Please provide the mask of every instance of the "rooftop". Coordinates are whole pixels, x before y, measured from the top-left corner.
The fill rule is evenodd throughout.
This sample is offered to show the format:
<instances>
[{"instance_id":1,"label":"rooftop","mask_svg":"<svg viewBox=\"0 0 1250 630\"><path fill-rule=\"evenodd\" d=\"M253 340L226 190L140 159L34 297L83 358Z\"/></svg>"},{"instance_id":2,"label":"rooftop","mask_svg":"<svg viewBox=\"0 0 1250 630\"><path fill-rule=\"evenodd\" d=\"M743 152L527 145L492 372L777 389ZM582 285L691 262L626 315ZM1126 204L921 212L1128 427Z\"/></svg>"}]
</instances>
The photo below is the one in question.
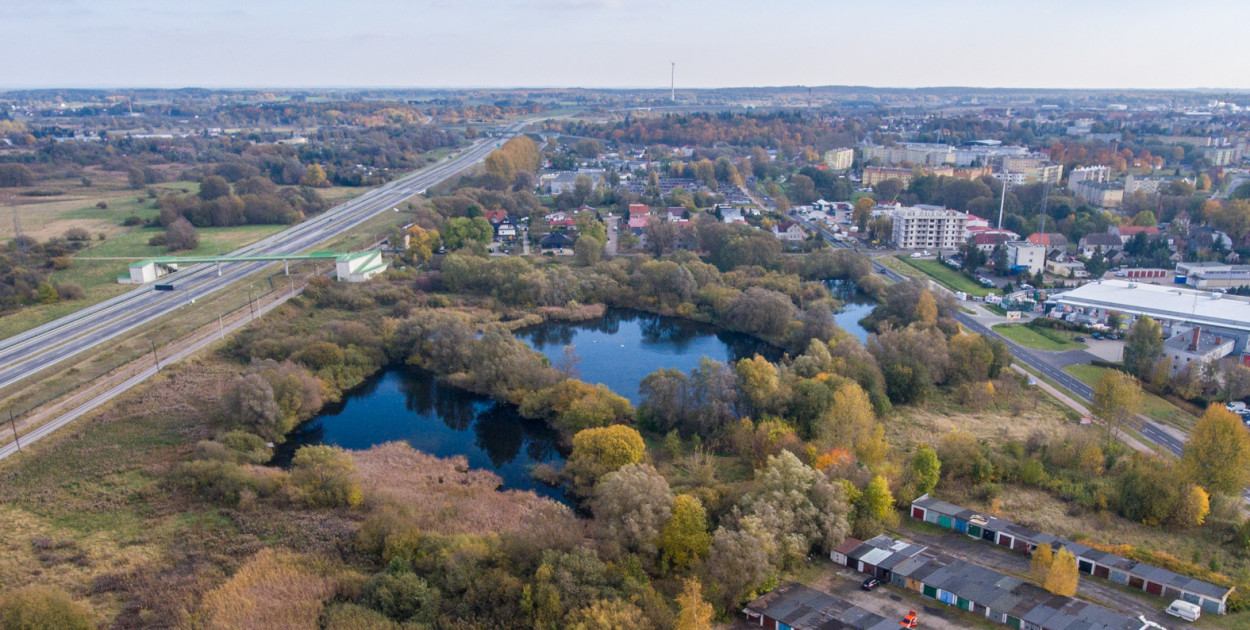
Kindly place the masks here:
<instances>
[{"instance_id":1,"label":"rooftop","mask_svg":"<svg viewBox=\"0 0 1250 630\"><path fill-rule=\"evenodd\" d=\"M1056 298L1060 304L1087 308L1108 309L1132 315L1147 315L1157 319L1165 319L1189 322L1206 327L1210 326L1250 332L1250 299L1196 290L1116 280L1102 280L1085 284Z\"/></svg>"}]
</instances>

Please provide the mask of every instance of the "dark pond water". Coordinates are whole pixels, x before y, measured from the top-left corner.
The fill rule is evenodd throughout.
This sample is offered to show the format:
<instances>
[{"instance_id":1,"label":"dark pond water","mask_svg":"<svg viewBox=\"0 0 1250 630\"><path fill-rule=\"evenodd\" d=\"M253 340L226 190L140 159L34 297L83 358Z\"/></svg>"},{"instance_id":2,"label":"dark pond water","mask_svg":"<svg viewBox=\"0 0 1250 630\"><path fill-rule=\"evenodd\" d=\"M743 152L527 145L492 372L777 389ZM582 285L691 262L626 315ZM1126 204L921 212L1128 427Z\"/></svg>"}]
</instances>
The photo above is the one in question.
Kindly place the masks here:
<instances>
[{"instance_id":1,"label":"dark pond water","mask_svg":"<svg viewBox=\"0 0 1250 630\"><path fill-rule=\"evenodd\" d=\"M550 322L516 331L516 336L550 358L553 365L560 365L565 346L572 345L579 360L576 365L577 378L590 383L602 383L635 404L639 403L638 384L647 375L661 368L675 368L686 373L695 368L703 356L722 362L734 361L758 354L775 361L781 354L777 348L748 335L720 330L711 326L676 318L664 317L643 312L610 308L603 318L575 323Z\"/></svg>"},{"instance_id":2,"label":"dark pond water","mask_svg":"<svg viewBox=\"0 0 1250 630\"><path fill-rule=\"evenodd\" d=\"M504 488L526 490L567 502L562 489L549 487L531 478L530 471L537 462L561 466L565 457L557 447L559 436L542 422L521 417L515 407L437 383L430 373L401 367L384 369L353 390L345 393L341 402L328 406L322 414L297 428L275 454L275 464L286 465L299 445L328 444L359 451L387 441L406 441L418 450L442 457L464 455L473 468L494 470L502 479ZM616 310L597 320L573 324L549 323L519 331L517 335L558 363L566 345L576 345L579 377L591 383L603 383L636 403L639 380L659 368L672 367L685 371L695 368L703 355L719 361L731 361L759 353L775 361L780 351L748 335L719 331L711 326L637 312Z\"/></svg>"},{"instance_id":3,"label":"dark pond water","mask_svg":"<svg viewBox=\"0 0 1250 630\"><path fill-rule=\"evenodd\" d=\"M857 291L854 281L831 280L826 282L834 296L845 302L842 310L834 314L834 319L838 326L849 332L862 343L866 343L868 331L859 324L859 320L871 313L877 304Z\"/></svg>"},{"instance_id":4,"label":"dark pond water","mask_svg":"<svg viewBox=\"0 0 1250 630\"><path fill-rule=\"evenodd\" d=\"M544 485L529 476L532 465L544 462L561 467L564 457L557 447L558 435L541 421L523 418L513 406L437 383L432 374L402 367L386 368L343 396L343 401L330 406L320 415L297 428L275 454L275 463L286 465L299 445L328 444L359 451L389 441L406 441L418 450L441 457L464 455L471 467L492 470L502 478L504 488L527 490L564 502L563 490Z\"/></svg>"}]
</instances>

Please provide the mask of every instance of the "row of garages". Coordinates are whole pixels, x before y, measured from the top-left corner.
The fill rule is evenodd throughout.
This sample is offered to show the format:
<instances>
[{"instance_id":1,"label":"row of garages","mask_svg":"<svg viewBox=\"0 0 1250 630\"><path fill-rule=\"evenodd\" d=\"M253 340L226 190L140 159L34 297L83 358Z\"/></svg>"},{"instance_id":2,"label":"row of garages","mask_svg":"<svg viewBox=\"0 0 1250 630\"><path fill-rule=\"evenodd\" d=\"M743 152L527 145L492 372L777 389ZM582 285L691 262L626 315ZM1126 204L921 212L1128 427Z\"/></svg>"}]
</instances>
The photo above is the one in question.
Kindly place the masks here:
<instances>
[{"instance_id":1,"label":"row of garages","mask_svg":"<svg viewBox=\"0 0 1250 630\"><path fill-rule=\"evenodd\" d=\"M1030 582L941 554L932 553L922 546L884 536L879 536L864 542L848 540L830 555L835 562L875 577L883 582L903 588L1012 628L1027 630L1070 630L1077 628L1092 630L1144 630L1150 624L1082 600L1053 594Z\"/></svg>"},{"instance_id":2,"label":"row of garages","mask_svg":"<svg viewBox=\"0 0 1250 630\"><path fill-rule=\"evenodd\" d=\"M911 503L911 517L934 524L1028 555L1043 543L1057 549L1064 546L1077 557L1079 572L1107 580L1168 599L1180 599L1200 606L1205 611L1220 614L1226 613L1226 602L1233 589L1193 578L1041 532L995 517L982 515L972 510L935 499L926 494Z\"/></svg>"}]
</instances>

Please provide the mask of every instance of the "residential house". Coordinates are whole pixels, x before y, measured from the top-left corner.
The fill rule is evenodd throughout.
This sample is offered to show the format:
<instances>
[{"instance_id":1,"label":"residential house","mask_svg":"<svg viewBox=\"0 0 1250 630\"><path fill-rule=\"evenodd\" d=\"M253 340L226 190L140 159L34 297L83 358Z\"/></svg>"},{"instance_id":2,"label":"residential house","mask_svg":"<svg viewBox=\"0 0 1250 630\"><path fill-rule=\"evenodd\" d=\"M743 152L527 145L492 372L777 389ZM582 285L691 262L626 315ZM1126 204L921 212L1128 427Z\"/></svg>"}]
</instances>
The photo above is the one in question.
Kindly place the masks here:
<instances>
[{"instance_id":1,"label":"residential house","mask_svg":"<svg viewBox=\"0 0 1250 630\"><path fill-rule=\"evenodd\" d=\"M636 234L641 234L642 230L649 224L651 218L650 207L644 204L630 204L628 208L629 217L628 218L628 228Z\"/></svg>"},{"instance_id":2,"label":"residential house","mask_svg":"<svg viewBox=\"0 0 1250 630\"><path fill-rule=\"evenodd\" d=\"M1091 233L1081 238L1078 245L1080 253L1087 257L1092 256L1099 248L1104 255L1109 256L1113 253L1122 249L1124 243L1117 234L1107 233Z\"/></svg>"},{"instance_id":3,"label":"residential house","mask_svg":"<svg viewBox=\"0 0 1250 630\"><path fill-rule=\"evenodd\" d=\"M1220 586L1129 559L1085 545L1027 528L1006 520L981 514L969 509L935 499L926 494L912 501L910 514L913 518L944 527L964 534L971 538L988 542L1028 555L1041 544L1050 544L1052 548L1065 547L1077 557L1079 572L1105 579L1170 600L1179 599L1199 605L1206 612L1225 614L1227 600L1234 588Z\"/></svg>"},{"instance_id":4,"label":"residential house","mask_svg":"<svg viewBox=\"0 0 1250 630\"><path fill-rule=\"evenodd\" d=\"M1045 272L1058 277L1071 278L1088 278L1090 274L1086 271L1084 263L1072 261L1068 262L1063 262L1052 260L1047 260L1045 264Z\"/></svg>"},{"instance_id":5,"label":"residential house","mask_svg":"<svg viewBox=\"0 0 1250 630\"><path fill-rule=\"evenodd\" d=\"M1150 238L1158 237L1160 233L1159 229L1155 226L1120 226L1108 228L1108 233L1118 236L1122 244L1126 244L1139 233L1144 233Z\"/></svg>"},{"instance_id":6,"label":"residential house","mask_svg":"<svg viewBox=\"0 0 1250 630\"><path fill-rule=\"evenodd\" d=\"M1047 257L1057 252L1061 253L1067 251L1068 241L1065 235L1058 233L1035 233L1028 236L1026 240L1032 244L1045 246Z\"/></svg>"},{"instance_id":7,"label":"residential house","mask_svg":"<svg viewBox=\"0 0 1250 630\"><path fill-rule=\"evenodd\" d=\"M797 221L780 221L773 225L772 231L774 236L779 239L793 243L801 242L809 236L807 232Z\"/></svg>"},{"instance_id":8,"label":"residential house","mask_svg":"<svg viewBox=\"0 0 1250 630\"><path fill-rule=\"evenodd\" d=\"M674 223L689 223L689 216L688 209L684 207L668 207L665 216L667 222Z\"/></svg>"},{"instance_id":9,"label":"residential house","mask_svg":"<svg viewBox=\"0 0 1250 630\"><path fill-rule=\"evenodd\" d=\"M977 248L982 251L988 254L992 253L995 248L1008 242L1015 240L1012 235L1000 232L984 232L975 234L972 238Z\"/></svg>"},{"instance_id":10,"label":"residential house","mask_svg":"<svg viewBox=\"0 0 1250 630\"><path fill-rule=\"evenodd\" d=\"M540 248L545 251L557 250L561 251L572 248L575 240L564 232L552 232L545 236L540 241Z\"/></svg>"}]
</instances>

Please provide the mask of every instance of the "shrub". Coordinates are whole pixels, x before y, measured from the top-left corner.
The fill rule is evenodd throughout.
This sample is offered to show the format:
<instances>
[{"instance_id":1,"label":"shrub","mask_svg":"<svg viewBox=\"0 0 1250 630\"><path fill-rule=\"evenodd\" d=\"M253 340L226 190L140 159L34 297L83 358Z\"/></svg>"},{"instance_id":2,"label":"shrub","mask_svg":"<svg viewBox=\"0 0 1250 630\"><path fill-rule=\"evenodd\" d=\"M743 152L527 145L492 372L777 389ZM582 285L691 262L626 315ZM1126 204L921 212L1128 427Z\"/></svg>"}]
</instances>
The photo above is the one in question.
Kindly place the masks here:
<instances>
[{"instance_id":1,"label":"shrub","mask_svg":"<svg viewBox=\"0 0 1250 630\"><path fill-rule=\"evenodd\" d=\"M407 571L378 573L365 584L363 601L369 606L381 612L391 619L403 622L431 623L438 612L439 592L428 586L424 580L415 574Z\"/></svg>"},{"instance_id":2,"label":"shrub","mask_svg":"<svg viewBox=\"0 0 1250 630\"><path fill-rule=\"evenodd\" d=\"M142 218L136 215L130 215L123 220L122 225L128 227L137 226L143 224L144 222Z\"/></svg>"},{"instance_id":3,"label":"shrub","mask_svg":"<svg viewBox=\"0 0 1250 630\"><path fill-rule=\"evenodd\" d=\"M72 258L65 256L60 256L49 259L50 266L55 270L66 270L72 268L73 264Z\"/></svg>"},{"instance_id":4,"label":"shrub","mask_svg":"<svg viewBox=\"0 0 1250 630\"><path fill-rule=\"evenodd\" d=\"M147 244L154 247L163 247L167 245L167 235L163 233L153 235L148 241Z\"/></svg>"},{"instance_id":5,"label":"shrub","mask_svg":"<svg viewBox=\"0 0 1250 630\"><path fill-rule=\"evenodd\" d=\"M95 627L91 614L86 608L72 600L67 593L56 587L40 585L30 585L11 590L0 596L0 626L6 630L90 630Z\"/></svg>"},{"instance_id":6,"label":"shrub","mask_svg":"<svg viewBox=\"0 0 1250 630\"><path fill-rule=\"evenodd\" d=\"M320 445L302 447L295 453L291 474L291 480L297 494L310 506L335 508L358 505L363 499L363 493L356 477L356 467L351 455L340 448Z\"/></svg>"},{"instance_id":7,"label":"shrub","mask_svg":"<svg viewBox=\"0 0 1250 630\"><path fill-rule=\"evenodd\" d=\"M74 241L87 241L91 239L90 234L86 229L77 227L68 229L64 234L64 236L67 240Z\"/></svg>"},{"instance_id":8,"label":"shrub","mask_svg":"<svg viewBox=\"0 0 1250 630\"><path fill-rule=\"evenodd\" d=\"M106 201L101 201L96 204L97 209L108 209L108 205Z\"/></svg>"}]
</instances>

